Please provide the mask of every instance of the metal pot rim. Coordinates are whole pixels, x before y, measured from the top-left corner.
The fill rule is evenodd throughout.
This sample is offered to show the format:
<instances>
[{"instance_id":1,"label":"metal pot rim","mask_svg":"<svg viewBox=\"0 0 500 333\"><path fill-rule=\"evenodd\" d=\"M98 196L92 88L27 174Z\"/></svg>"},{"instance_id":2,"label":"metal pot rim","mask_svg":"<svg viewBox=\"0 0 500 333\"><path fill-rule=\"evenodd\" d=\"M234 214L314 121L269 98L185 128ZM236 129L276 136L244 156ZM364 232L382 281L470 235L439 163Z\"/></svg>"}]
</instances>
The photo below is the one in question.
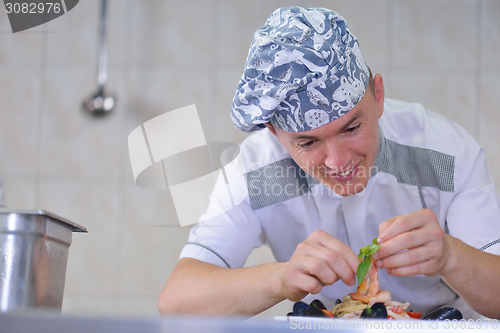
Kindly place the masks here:
<instances>
[{"instance_id":1,"label":"metal pot rim","mask_svg":"<svg viewBox=\"0 0 500 333\"><path fill-rule=\"evenodd\" d=\"M45 216L62 223L66 224L70 226L72 232L84 232L84 233L88 232L86 228L76 223L55 214L42 209L34 210L15 210L0 208L0 214L11 214L28 215L32 215Z\"/></svg>"}]
</instances>

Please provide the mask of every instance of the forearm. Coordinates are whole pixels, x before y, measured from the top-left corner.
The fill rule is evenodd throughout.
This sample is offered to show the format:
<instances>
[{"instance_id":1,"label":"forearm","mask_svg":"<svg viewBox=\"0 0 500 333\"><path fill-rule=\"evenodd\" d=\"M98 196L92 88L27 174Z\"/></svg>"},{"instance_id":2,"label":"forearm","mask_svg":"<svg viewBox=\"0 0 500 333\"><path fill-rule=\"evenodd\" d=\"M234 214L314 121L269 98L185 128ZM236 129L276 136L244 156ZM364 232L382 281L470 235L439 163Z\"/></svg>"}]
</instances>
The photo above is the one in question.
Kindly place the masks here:
<instances>
[{"instance_id":1,"label":"forearm","mask_svg":"<svg viewBox=\"0 0 500 333\"><path fill-rule=\"evenodd\" d=\"M182 258L160 294L159 305L160 313L164 315L177 313L192 314L225 315L256 315L285 299L281 294L281 281L280 274L283 274L285 263L272 263L253 267L232 269L219 267L189 258Z\"/></svg>"},{"instance_id":2,"label":"forearm","mask_svg":"<svg viewBox=\"0 0 500 333\"><path fill-rule=\"evenodd\" d=\"M447 235L445 240L450 248L450 254L447 263L440 274L443 279L453 290L459 294L469 306L482 315L493 318L500 318L500 289L498 285L500 274L500 256L496 256L473 248L465 244L459 240Z\"/></svg>"}]
</instances>

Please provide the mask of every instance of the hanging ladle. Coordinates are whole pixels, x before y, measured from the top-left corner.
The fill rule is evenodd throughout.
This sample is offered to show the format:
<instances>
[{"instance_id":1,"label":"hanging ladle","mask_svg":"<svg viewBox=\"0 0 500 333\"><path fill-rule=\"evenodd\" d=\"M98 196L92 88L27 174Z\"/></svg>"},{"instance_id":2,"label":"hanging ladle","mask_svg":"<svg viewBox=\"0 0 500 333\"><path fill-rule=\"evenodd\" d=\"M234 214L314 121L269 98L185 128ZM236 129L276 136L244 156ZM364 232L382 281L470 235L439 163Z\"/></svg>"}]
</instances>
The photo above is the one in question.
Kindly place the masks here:
<instances>
[{"instance_id":1,"label":"hanging ladle","mask_svg":"<svg viewBox=\"0 0 500 333\"><path fill-rule=\"evenodd\" d=\"M83 102L83 107L86 112L94 116L105 116L111 112L115 104L115 98L112 96L105 93L105 85L107 81L107 70L108 54L106 36L106 14L107 0L101 0L101 11L100 34L98 68L98 88L95 93Z\"/></svg>"}]
</instances>

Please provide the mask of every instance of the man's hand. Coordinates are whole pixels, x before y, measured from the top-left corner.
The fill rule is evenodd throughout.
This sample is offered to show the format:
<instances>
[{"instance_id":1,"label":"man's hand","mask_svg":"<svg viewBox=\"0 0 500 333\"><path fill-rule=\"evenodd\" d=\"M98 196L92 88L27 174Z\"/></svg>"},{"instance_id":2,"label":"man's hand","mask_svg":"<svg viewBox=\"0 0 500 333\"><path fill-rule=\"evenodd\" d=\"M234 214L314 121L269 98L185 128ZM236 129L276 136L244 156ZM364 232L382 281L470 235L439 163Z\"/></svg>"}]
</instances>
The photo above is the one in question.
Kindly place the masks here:
<instances>
[{"instance_id":1,"label":"man's hand","mask_svg":"<svg viewBox=\"0 0 500 333\"><path fill-rule=\"evenodd\" d=\"M449 254L449 240L441 228L433 211L426 209L422 209L407 215L401 216L397 216L383 222L379 226L379 237L378 243L383 246L373 257L379 259L376 264L380 268L385 268L390 275L405 276L423 274L427 276L433 276L439 274L443 269L447 261Z\"/></svg>"},{"instance_id":2,"label":"man's hand","mask_svg":"<svg viewBox=\"0 0 500 333\"><path fill-rule=\"evenodd\" d=\"M323 286L330 285L340 279L348 285L354 285L356 281L356 272L359 261L356 255L348 246L332 236L321 230L316 230L304 241L299 244L296 249L290 260L285 267L282 280L282 292L284 297L292 301L299 301L309 293L316 294L320 292Z\"/></svg>"}]
</instances>

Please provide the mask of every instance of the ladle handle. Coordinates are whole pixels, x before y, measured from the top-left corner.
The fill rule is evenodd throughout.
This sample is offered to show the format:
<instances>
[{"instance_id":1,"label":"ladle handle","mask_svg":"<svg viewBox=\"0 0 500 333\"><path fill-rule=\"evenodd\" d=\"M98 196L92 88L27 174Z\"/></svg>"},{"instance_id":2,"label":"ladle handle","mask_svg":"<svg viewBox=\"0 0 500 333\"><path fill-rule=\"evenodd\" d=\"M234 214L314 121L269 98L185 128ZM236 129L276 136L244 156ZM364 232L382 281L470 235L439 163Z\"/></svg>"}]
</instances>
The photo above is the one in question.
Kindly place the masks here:
<instances>
[{"instance_id":1,"label":"ladle handle","mask_svg":"<svg viewBox=\"0 0 500 333\"><path fill-rule=\"evenodd\" d=\"M101 16L100 33L99 35L100 39L99 43L98 76L98 84L101 89L107 82L108 51L107 46L106 34L107 10L107 0L101 0Z\"/></svg>"}]
</instances>

